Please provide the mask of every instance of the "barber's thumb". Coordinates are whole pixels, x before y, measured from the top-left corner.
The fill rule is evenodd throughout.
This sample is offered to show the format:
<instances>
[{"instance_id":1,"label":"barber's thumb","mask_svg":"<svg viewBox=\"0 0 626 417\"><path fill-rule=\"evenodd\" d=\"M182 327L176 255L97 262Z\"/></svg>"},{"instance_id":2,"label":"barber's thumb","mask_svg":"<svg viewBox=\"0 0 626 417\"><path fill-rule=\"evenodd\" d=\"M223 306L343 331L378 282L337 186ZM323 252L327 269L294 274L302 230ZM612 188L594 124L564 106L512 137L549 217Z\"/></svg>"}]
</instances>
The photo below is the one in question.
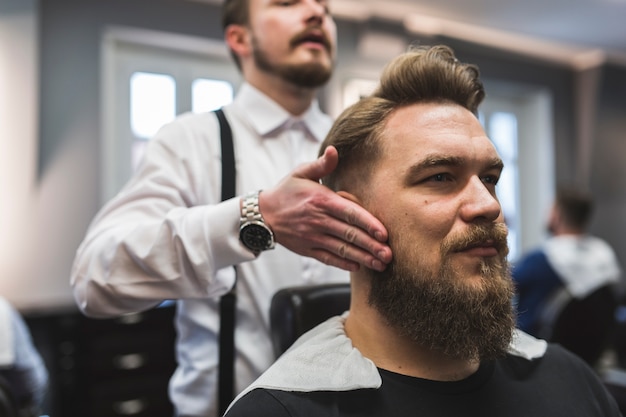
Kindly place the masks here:
<instances>
[{"instance_id":1,"label":"barber's thumb","mask_svg":"<svg viewBox=\"0 0 626 417\"><path fill-rule=\"evenodd\" d=\"M325 149L324 154L314 161L310 163L302 165L296 172L296 176L318 181L325 176L329 174L337 167L338 161L338 154L336 148L332 146L330 146Z\"/></svg>"}]
</instances>

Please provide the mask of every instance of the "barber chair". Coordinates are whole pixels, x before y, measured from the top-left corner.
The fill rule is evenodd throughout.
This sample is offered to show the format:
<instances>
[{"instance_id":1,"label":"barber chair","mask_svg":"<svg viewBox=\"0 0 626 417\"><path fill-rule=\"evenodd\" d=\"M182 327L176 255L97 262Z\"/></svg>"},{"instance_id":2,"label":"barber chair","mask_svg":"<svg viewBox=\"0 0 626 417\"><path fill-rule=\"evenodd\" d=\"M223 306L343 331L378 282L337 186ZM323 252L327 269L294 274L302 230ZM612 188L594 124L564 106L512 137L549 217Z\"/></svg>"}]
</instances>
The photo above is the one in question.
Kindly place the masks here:
<instances>
[{"instance_id":1,"label":"barber chair","mask_svg":"<svg viewBox=\"0 0 626 417\"><path fill-rule=\"evenodd\" d=\"M582 299L574 299L565 288L559 289L546 306L543 312L537 336L552 342L558 343L580 357L593 367L597 365L598 360L610 344L615 325L615 314L618 303L612 284L601 287Z\"/></svg>"},{"instance_id":2,"label":"barber chair","mask_svg":"<svg viewBox=\"0 0 626 417\"><path fill-rule=\"evenodd\" d=\"M273 297L270 309L270 318L271 332L274 351L277 358L289 348L297 338L320 323L333 316L340 315L349 309L350 301L350 285L346 284L327 284L285 288L277 292Z\"/></svg>"},{"instance_id":3,"label":"barber chair","mask_svg":"<svg viewBox=\"0 0 626 417\"><path fill-rule=\"evenodd\" d=\"M13 393L8 384L4 378L0 377L0 417L19 417L18 409Z\"/></svg>"},{"instance_id":4,"label":"barber chair","mask_svg":"<svg viewBox=\"0 0 626 417\"><path fill-rule=\"evenodd\" d=\"M618 368L610 368L603 372L601 376L603 382L605 386L615 399L622 414L626 416L626 370Z\"/></svg>"},{"instance_id":5,"label":"barber chair","mask_svg":"<svg viewBox=\"0 0 626 417\"><path fill-rule=\"evenodd\" d=\"M603 370L604 366L599 366L598 361L603 352L612 345L619 357L621 349L626 345L626 341L621 346L618 342L618 336L626 333L619 328L624 325L619 318L618 313L620 306L613 286L608 285L598 289L584 299L579 300L573 299L565 289L559 289L544 311L542 326L538 336L560 344L579 356L598 371L601 379L608 392L614 397L622 414L626 416L626 370L623 362Z\"/></svg>"}]
</instances>

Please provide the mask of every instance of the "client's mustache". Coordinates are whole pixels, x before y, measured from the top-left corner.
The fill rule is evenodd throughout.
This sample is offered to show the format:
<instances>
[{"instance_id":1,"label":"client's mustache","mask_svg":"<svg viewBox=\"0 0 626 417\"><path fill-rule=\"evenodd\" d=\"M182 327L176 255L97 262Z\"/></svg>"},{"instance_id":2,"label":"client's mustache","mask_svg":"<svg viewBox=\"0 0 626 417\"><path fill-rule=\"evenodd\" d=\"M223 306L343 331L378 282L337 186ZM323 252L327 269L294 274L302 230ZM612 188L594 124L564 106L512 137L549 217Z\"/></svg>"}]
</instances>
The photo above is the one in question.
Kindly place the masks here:
<instances>
[{"instance_id":1,"label":"client's mustache","mask_svg":"<svg viewBox=\"0 0 626 417\"><path fill-rule=\"evenodd\" d=\"M504 223L492 223L494 224L472 225L468 231L464 233L446 238L442 243L442 253L445 254L465 250L472 247L488 245L495 247L501 256L506 256L508 253L508 245L507 241L508 229Z\"/></svg>"}]
</instances>

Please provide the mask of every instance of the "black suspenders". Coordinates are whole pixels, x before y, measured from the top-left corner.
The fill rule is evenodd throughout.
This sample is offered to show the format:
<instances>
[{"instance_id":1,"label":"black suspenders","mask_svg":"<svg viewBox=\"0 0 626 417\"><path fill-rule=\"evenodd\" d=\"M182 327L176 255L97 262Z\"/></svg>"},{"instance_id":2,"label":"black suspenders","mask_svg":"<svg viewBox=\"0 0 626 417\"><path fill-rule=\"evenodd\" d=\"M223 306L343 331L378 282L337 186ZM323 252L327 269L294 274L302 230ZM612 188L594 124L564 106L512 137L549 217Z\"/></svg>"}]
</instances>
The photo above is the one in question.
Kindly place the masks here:
<instances>
[{"instance_id":1,"label":"black suspenders","mask_svg":"<svg viewBox=\"0 0 626 417\"><path fill-rule=\"evenodd\" d=\"M228 406L234 397L234 380L235 346L234 340L235 326L236 295L235 290L236 282L230 292L222 296L220 300L219 358L218 379L218 407L220 417L224 414ZM222 201L235 197L235 180L236 176L234 154L234 149L231 130L222 110L218 108L215 112L220 125L222 162L222 182L221 197Z\"/></svg>"}]
</instances>

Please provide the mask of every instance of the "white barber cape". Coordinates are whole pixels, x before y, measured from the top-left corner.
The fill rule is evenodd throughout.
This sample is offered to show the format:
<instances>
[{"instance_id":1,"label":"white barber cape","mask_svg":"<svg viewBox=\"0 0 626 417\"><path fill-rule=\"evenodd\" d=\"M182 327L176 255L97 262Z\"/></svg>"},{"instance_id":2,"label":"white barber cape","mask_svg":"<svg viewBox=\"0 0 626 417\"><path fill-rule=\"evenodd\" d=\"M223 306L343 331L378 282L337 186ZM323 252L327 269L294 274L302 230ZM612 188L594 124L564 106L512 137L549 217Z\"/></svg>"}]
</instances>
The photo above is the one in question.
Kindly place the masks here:
<instances>
[{"instance_id":1,"label":"white barber cape","mask_svg":"<svg viewBox=\"0 0 626 417\"><path fill-rule=\"evenodd\" d=\"M544 243L544 249L548 262L559 276L572 296L579 299L584 297L602 286L618 282L621 276L621 269L613 250L604 240L591 236L576 236L567 235L553 237Z\"/></svg>"},{"instance_id":2,"label":"white barber cape","mask_svg":"<svg viewBox=\"0 0 626 417\"><path fill-rule=\"evenodd\" d=\"M331 318L300 337L267 371L237 397L233 403L254 389L261 388L275 390L303 392L324 391L350 391L360 389L376 389L381 386L382 380L375 364L356 349L345 333L344 326L348 313ZM519 330L515 330L508 352L513 355L530 360L541 357L546 353L547 342L533 337Z\"/></svg>"},{"instance_id":3,"label":"white barber cape","mask_svg":"<svg viewBox=\"0 0 626 417\"><path fill-rule=\"evenodd\" d=\"M7 367L12 365L16 362L15 344L14 339L13 322L12 318L13 312L11 307L4 299L0 298L0 367Z\"/></svg>"}]
</instances>

